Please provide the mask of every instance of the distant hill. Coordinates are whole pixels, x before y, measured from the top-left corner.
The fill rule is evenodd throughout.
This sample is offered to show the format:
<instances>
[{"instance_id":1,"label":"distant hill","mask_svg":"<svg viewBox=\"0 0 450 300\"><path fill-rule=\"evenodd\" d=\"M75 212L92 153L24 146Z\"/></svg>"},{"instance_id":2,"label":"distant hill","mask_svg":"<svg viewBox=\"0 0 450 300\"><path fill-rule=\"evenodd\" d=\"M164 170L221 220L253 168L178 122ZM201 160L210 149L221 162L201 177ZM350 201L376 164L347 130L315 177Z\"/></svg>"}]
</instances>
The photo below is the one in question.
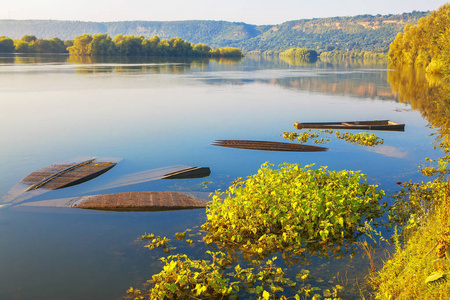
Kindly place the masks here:
<instances>
[{"instance_id":1,"label":"distant hill","mask_svg":"<svg viewBox=\"0 0 450 300\"><path fill-rule=\"evenodd\" d=\"M418 19L429 14L429 12L414 12L398 15L363 15L351 17L343 17L325 18L291 21L276 25L266 25L260 26L243 23L220 21L170 21L166 22L144 21L94 22L43 20L0 20L0 35L18 39L27 34L46 39L57 37L64 40L71 39L84 33L94 34L99 33L106 33L113 37L119 34L130 35L141 35L147 38L156 35L163 38L179 37L193 43L204 43L214 47L224 47L228 46L239 47L245 51L260 50L285 50L293 47L308 48L319 50L341 50L354 49L386 51L390 44L395 38L398 32L401 32L406 24L416 24Z\"/></svg>"}]
</instances>

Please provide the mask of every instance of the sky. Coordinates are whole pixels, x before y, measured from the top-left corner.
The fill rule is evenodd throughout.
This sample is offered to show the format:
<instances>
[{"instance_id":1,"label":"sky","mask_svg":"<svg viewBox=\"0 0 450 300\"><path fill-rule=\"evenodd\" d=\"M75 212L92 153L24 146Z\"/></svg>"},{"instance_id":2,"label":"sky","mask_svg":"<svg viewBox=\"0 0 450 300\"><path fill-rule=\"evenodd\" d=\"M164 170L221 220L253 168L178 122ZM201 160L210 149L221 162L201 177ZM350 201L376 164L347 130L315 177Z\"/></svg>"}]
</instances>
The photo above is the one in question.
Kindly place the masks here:
<instances>
[{"instance_id":1,"label":"sky","mask_svg":"<svg viewBox=\"0 0 450 300\"><path fill-rule=\"evenodd\" d=\"M148 21L197 20L221 20L261 25L279 24L291 20L306 19L339 16L351 16L363 14L396 14L406 12L435 10L448 1L442 0L302 0L154 0L0 0L0 19L14 19L18 20L31 19L71 20L80 21L96 21L100 22L109 21L143 20Z\"/></svg>"}]
</instances>

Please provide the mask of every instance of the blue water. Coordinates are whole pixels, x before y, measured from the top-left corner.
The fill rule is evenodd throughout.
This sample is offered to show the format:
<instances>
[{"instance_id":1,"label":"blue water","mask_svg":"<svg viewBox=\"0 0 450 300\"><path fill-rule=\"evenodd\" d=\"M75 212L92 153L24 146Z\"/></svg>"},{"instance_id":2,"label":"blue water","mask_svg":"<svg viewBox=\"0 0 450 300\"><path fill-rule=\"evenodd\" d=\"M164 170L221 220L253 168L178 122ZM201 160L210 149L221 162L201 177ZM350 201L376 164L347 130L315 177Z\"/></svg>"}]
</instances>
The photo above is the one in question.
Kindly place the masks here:
<instances>
[{"instance_id":1,"label":"blue water","mask_svg":"<svg viewBox=\"0 0 450 300\"><path fill-rule=\"evenodd\" d=\"M421 178L416 169L426 156L435 156L427 122L407 105L397 102L386 80L386 68L378 66L355 67L319 63L295 67L284 62L247 58L239 62L184 62L138 61L89 63L67 62L65 57L0 57L0 197L25 176L41 167L82 156L117 157L122 159L116 167L98 178L80 185L47 193L29 201L34 201L79 196L130 173L181 164L211 168L211 177L199 179L160 180L108 190L112 192L154 190L212 191L227 188L234 179L256 173L260 165L267 161L277 165L283 162L327 166L333 170L347 169L363 171L371 182L390 192L397 190L396 182ZM169 212L127 213L90 211L65 208L24 208L7 206L0 209L0 299L113 299L122 297L130 285L139 286L161 269L158 259L163 253L150 251L136 240L146 232L173 237L174 233L204 223L205 209ZM406 124L406 132L375 132L385 141L384 145L374 148L366 148L332 140L327 152L305 153L269 152L215 147L210 144L219 139L239 139L273 141L285 141L280 135L285 131L294 131L293 122L369 120L386 119ZM191 247L185 251L202 254L202 247ZM204 181L212 181L205 190L201 185Z\"/></svg>"}]
</instances>

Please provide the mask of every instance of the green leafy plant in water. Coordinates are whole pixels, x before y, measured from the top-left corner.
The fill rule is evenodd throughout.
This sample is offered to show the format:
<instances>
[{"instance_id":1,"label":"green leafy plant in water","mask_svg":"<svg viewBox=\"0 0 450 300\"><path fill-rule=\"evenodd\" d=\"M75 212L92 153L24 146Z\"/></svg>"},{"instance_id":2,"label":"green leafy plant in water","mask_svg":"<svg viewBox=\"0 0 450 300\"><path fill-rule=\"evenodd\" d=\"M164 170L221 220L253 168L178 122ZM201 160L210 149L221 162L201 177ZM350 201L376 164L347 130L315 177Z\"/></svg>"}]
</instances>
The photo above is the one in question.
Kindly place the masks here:
<instances>
[{"instance_id":1,"label":"green leafy plant in water","mask_svg":"<svg viewBox=\"0 0 450 300\"><path fill-rule=\"evenodd\" d=\"M166 258L161 258L165 265L160 273L153 275L152 280L153 287L150 292L149 299L230 299L239 289L236 282L230 282L230 278L226 278L222 269L230 263L223 252L210 252L213 261L201 260L192 260L185 255L173 255Z\"/></svg>"},{"instance_id":2,"label":"green leafy plant in water","mask_svg":"<svg viewBox=\"0 0 450 300\"><path fill-rule=\"evenodd\" d=\"M427 215L433 208L441 204L444 196L443 191L446 191L447 181L447 177L450 173L448 166L450 159L448 153L449 149L446 143L442 143L438 146L444 151L444 156L435 160L428 158L424 159L430 163L435 163L435 165L419 166L422 175L436 178L427 182L413 183L412 181L399 183L402 187L401 191L394 195L395 203L389 208L389 215L390 223L395 223L401 225L406 225L406 229L411 229L419 226L426 221ZM441 198L437 197L439 194Z\"/></svg>"},{"instance_id":3,"label":"green leafy plant in water","mask_svg":"<svg viewBox=\"0 0 450 300\"><path fill-rule=\"evenodd\" d=\"M315 144L326 144L330 142L330 137L334 132L337 139L342 140L357 145L372 147L379 145L384 143L384 140L372 133L367 132L363 132L355 134L348 132L341 133L336 130L335 133L332 129L327 129L319 130L313 133L310 128L308 131L300 133L292 132L284 132L282 136L286 139L292 141L296 140L302 144L306 143L310 140L313 140ZM318 138L323 135L325 137Z\"/></svg>"},{"instance_id":4,"label":"green leafy plant in water","mask_svg":"<svg viewBox=\"0 0 450 300\"><path fill-rule=\"evenodd\" d=\"M148 243L145 247L152 249L158 248L162 248L163 249L165 253L170 253L170 250L169 245L170 239L163 237L157 236L156 238L154 234L146 234L141 237L141 240L150 240L149 245Z\"/></svg>"},{"instance_id":5,"label":"green leafy plant in water","mask_svg":"<svg viewBox=\"0 0 450 300\"><path fill-rule=\"evenodd\" d=\"M354 134L347 132L341 134L339 131L336 131L336 137L339 139L344 140L350 143L363 146L367 146L371 147L379 145L384 143L384 140L379 138L379 137L374 135L373 133L363 132L355 134Z\"/></svg>"},{"instance_id":6,"label":"green leafy plant in water","mask_svg":"<svg viewBox=\"0 0 450 300\"><path fill-rule=\"evenodd\" d=\"M450 162L449 148L447 148L446 144L444 145L441 143L440 147L445 147L444 150L444 156L439 158L435 160L428 158L424 159L428 162L431 163L435 162L437 164L434 166L419 166L419 168L424 176L430 176L428 177L437 176L440 178L443 178L450 173L448 166Z\"/></svg>"},{"instance_id":7,"label":"green leafy plant in water","mask_svg":"<svg viewBox=\"0 0 450 300\"><path fill-rule=\"evenodd\" d=\"M327 129L321 130L314 132L313 133L311 129L307 131L300 133L301 134L294 132L284 132L282 136L286 139L292 141L296 140L296 138L298 142L302 144L306 143L310 140L312 139L313 140L315 144L326 144L331 141L330 140L328 136L328 135L323 138L318 139L320 135L328 134L332 134L334 130Z\"/></svg>"},{"instance_id":8,"label":"green leafy plant in water","mask_svg":"<svg viewBox=\"0 0 450 300\"><path fill-rule=\"evenodd\" d=\"M366 221L382 216L383 209L379 202L385 192L376 190L376 185L367 184L365 176L359 172L349 171L330 171L325 167L314 170L311 165L303 167L298 165L284 164L278 169L271 169L269 163L264 163L256 175L235 183L224 192L216 192L207 208L207 222L202 227L207 233L204 239L206 244L215 244L229 248L236 248L251 256L266 255L272 252L281 251L299 255L306 251L306 247L312 247L328 249L334 247L340 249L345 239L352 240L359 234L358 230Z\"/></svg>"},{"instance_id":9,"label":"green leafy plant in water","mask_svg":"<svg viewBox=\"0 0 450 300\"><path fill-rule=\"evenodd\" d=\"M202 185L203 189L205 189L209 186L208 185L212 183L212 181L205 181L201 183L203 184Z\"/></svg>"},{"instance_id":10,"label":"green leafy plant in water","mask_svg":"<svg viewBox=\"0 0 450 300\"><path fill-rule=\"evenodd\" d=\"M309 272L304 271L297 275L296 282L284 277L284 271L274 263L277 257L270 257L277 252L281 252L283 259L288 265L298 262L298 258L292 259L291 254L301 257L307 252L326 255L333 246L336 254L340 253L343 243L355 243L357 237L365 231L360 230L365 222L381 216L383 210L379 202L384 193L367 183L364 175L353 171L330 172L325 166L315 171L309 166L284 164L274 170L265 162L257 174L246 179L239 178L224 193L216 192L207 209L208 222L202 225L204 242L208 245L221 247L227 252L215 251L207 251L213 260L194 260L181 253L160 259L164 262L163 270L149 282L153 286L145 296L151 299L236 299L243 293L255 295L257 299L324 299L340 299L342 286L338 285L318 293L321 289L313 287L307 283ZM169 239L151 234L145 234L142 239L152 240L146 247L153 249L158 247L167 248ZM128 294L136 299L144 296L131 287ZM243 257L252 267L242 267L238 263ZM177 238L184 239L187 231L175 234ZM286 289L290 289L290 298L285 297Z\"/></svg>"},{"instance_id":11,"label":"green leafy plant in water","mask_svg":"<svg viewBox=\"0 0 450 300\"><path fill-rule=\"evenodd\" d=\"M175 233L176 239L183 240L181 239L185 239L186 235L186 231L182 232L179 232Z\"/></svg>"},{"instance_id":12,"label":"green leafy plant in water","mask_svg":"<svg viewBox=\"0 0 450 300\"><path fill-rule=\"evenodd\" d=\"M299 284L289 279L284 277L284 270L274 265L275 257L264 262L258 262L257 267L243 268L238 264L233 266L235 262L222 252L206 251L211 256L211 260L192 260L186 255L179 254L161 258L165 265L160 273L155 274L149 282L153 287L146 296L151 299L239 299L238 292L243 290L247 293L256 295L258 299L288 299L279 293L284 293L286 288L296 289L294 298L299 299L310 296L319 289L306 284ZM135 299L144 299L142 292L131 287L126 293ZM338 285L332 288L333 294L328 290L324 291L335 299L341 298L336 292L343 288ZM309 273L303 273L300 281L306 281ZM317 293L313 298L320 299Z\"/></svg>"}]
</instances>

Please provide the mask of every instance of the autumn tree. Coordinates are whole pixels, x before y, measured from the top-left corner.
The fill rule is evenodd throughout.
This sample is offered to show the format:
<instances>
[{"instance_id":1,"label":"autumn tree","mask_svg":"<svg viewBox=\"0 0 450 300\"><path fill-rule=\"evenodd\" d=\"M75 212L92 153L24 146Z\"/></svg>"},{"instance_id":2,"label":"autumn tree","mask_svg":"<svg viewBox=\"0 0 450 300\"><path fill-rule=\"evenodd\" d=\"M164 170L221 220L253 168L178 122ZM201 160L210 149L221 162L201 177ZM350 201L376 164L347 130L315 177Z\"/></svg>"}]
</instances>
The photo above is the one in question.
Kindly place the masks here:
<instances>
[{"instance_id":1,"label":"autumn tree","mask_svg":"<svg viewBox=\"0 0 450 300\"><path fill-rule=\"evenodd\" d=\"M450 26L450 4L445 4L436 11L434 11L428 16L421 18L416 26L406 25L403 33L399 33L394 41L391 45L389 51L389 59L391 67L413 66L426 68L433 62L432 66L433 72L440 72L442 68L442 54L448 48L448 44L446 40L445 34Z\"/></svg>"},{"instance_id":2,"label":"autumn tree","mask_svg":"<svg viewBox=\"0 0 450 300\"><path fill-rule=\"evenodd\" d=\"M86 56L90 55L90 46L93 39L93 37L89 34L83 34L83 35L75 37L73 45L67 49L69 51L70 55L82 56Z\"/></svg>"},{"instance_id":3,"label":"autumn tree","mask_svg":"<svg viewBox=\"0 0 450 300\"><path fill-rule=\"evenodd\" d=\"M117 51L118 54L124 56L139 56L144 55L143 47L142 44L144 39L145 38L141 36L123 35L117 35L113 40L116 47Z\"/></svg>"},{"instance_id":4,"label":"autumn tree","mask_svg":"<svg viewBox=\"0 0 450 300\"><path fill-rule=\"evenodd\" d=\"M188 56L192 56L192 44L184 40L179 37L174 37L176 38L171 38L169 41L169 45L171 49L170 53L172 57L173 56L181 57Z\"/></svg>"},{"instance_id":5,"label":"autumn tree","mask_svg":"<svg viewBox=\"0 0 450 300\"><path fill-rule=\"evenodd\" d=\"M112 40L111 37L106 34L95 34L91 42L90 47L89 54L95 56L108 56L115 55L116 53L116 46Z\"/></svg>"},{"instance_id":6,"label":"autumn tree","mask_svg":"<svg viewBox=\"0 0 450 300\"><path fill-rule=\"evenodd\" d=\"M208 45L200 43L195 45L194 44L193 50L200 56L207 56L211 50L211 49Z\"/></svg>"},{"instance_id":7,"label":"autumn tree","mask_svg":"<svg viewBox=\"0 0 450 300\"><path fill-rule=\"evenodd\" d=\"M0 53L11 53L15 51L14 43L12 39L9 38L4 36L0 36Z\"/></svg>"},{"instance_id":8,"label":"autumn tree","mask_svg":"<svg viewBox=\"0 0 450 300\"><path fill-rule=\"evenodd\" d=\"M30 51L30 47L28 43L22 40L20 40L15 43L15 51L18 53L29 53Z\"/></svg>"},{"instance_id":9,"label":"autumn tree","mask_svg":"<svg viewBox=\"0 0 450 300\"><path fill-rule=\"evenodd\" d=\"M33 42L37 40L37 39L35 35L24 35L21 39L21 41L23 41L27 43Z\"/></svg>"}]
</instances>

